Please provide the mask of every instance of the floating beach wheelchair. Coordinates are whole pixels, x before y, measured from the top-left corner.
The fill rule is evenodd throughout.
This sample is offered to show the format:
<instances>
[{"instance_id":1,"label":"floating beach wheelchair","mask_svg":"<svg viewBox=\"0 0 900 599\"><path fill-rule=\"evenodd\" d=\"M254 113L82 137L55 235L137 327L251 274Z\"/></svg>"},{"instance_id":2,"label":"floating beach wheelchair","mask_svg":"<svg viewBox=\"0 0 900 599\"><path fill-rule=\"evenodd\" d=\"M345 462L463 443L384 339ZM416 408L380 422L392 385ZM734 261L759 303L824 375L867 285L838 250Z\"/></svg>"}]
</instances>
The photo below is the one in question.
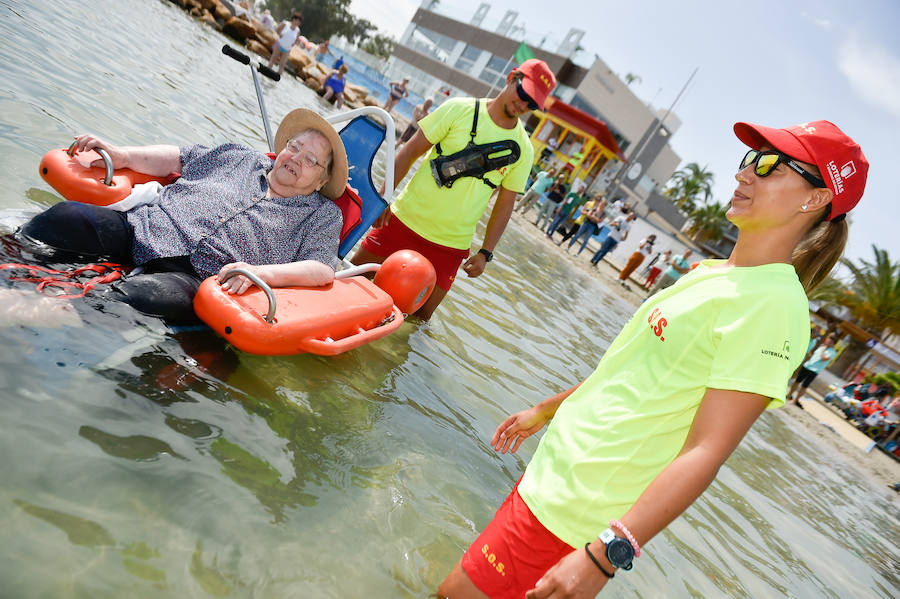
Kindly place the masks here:
<instances>
[{"instance_id":1,"label":"floating beach wheelchair","mask_svg":"<svg viewBox=\"0 0 900 599\"><path fill-rule=\"evenodd\" d=\"M226 274L223 279L241 274L251 279L257 286L240 296L224 292L215 276L208 278L200 287L194 301L196 314L214 330L237 348L248 352L267 355L307 353L335 355L388 335L399 327L406 315L414 312L425 303L434 287L436 278L432 263L416 252L406 249L391 256L382 264L362 265L339 271L331 285L313 288L289 287L272 289L251 273L239 268ZM345 147L350 167L347 188L335 202L341 210L343 219L338 256L346 266L345 256L391 202L393 186L394 121L382 108L364 107L327 117L332 124L349 121L339 133ZM164 178L149 176L126 169L116 169L105 150L76 153L74 146L50 151L42 159L39 168L42 178L67 199L98 205L108 205L128 197L134 185L155 181L165 185L177 179L178 173ZM379 194L372 179L371 170L377 152L385 140L385 198ZM256 74L253 72L270 151L272 139ZM242 62L245 56L226 46L222 51ZM98 159L103 159L104 168L89 166ZM376 272L374 282L361 275ZM380 124L372 116L378 116L385 124Z\"/></svg>"}]
</instances>

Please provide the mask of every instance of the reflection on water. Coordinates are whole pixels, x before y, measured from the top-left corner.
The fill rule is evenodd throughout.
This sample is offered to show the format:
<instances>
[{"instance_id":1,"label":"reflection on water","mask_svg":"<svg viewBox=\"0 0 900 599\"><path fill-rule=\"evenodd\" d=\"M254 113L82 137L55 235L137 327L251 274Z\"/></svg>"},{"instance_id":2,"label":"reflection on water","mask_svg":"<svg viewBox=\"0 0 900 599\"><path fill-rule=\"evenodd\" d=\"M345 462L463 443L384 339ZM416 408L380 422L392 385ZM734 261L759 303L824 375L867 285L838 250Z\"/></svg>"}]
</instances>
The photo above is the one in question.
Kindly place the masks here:
<instances>
[{"instance_id":1,"label":"reflection on water","mask_svg":"<svg viewBox=\"0 0 900 599\"><path fill-rule=\"evenodd\" d=\"M513 224L485 276L476 280L460 279L432 323L409 323L385 339L336 358L252 356L236 352L207 331L173 331L101 296L72 305L81 328L66 320L51 328L49 314L0 325L0 395L4 402L0 433L0 596L133 597L422 597L432 590L487 521L520 474L536 443L527 441L520 455L497 456L486 443L500 419L586 377L632 311L597 281L533 245ZM0 7L2 93L0 139L5 184L0 190L0 224L4 232L58 198L35 173L39 157L77 132L94 131L119 143L244 141L258 148L266 147L249 72L220 53L223 38L164 1L6 2ZM610 596L733 597L890 597L898 595L898 528L892 499L869 488L839 456L826 455L778 414L766 414L728 462L707 494L651 544L635 569L609 587ZM331 110L290 77L279 83L262 82L273 121L298 105ZM25 309L41 298L13 285ZM6 244L1 250L12 260L20 249Z\"/></svg>"}]
</instances>

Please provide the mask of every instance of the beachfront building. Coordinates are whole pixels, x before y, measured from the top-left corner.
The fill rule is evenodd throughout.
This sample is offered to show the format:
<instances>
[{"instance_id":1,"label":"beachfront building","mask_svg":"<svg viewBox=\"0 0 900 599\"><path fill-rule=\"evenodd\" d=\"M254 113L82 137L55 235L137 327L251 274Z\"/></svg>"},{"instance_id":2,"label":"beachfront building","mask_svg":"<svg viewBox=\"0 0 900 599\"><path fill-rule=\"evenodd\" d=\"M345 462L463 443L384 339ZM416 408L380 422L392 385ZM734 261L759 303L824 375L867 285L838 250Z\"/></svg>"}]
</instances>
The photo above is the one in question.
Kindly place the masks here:
<instances>
[{"instance_id":1,"label":"beachfront building","mask_svg":"<svg viewBox=\"0 0 900 599\"><path fill-rule=\"evenodd\" d=\"M461 21L459 6L429 0L423 0L394 49L386 68L391 80L409 76L411 88L424 96L434 94L438 104L443 96L438 90L449 90L451 95L490 96L504 83L506 73L516 64L514 57L524 41L535 57L545 60L557 76L558 85L552 94L562 103L603 124L618 148L604 143L607 154L600 150L594 158L607 157L597 170L582 173L590 191L608 190L616 197L622 196L640 215L651 218L670 232L678 232L686 218L660 193L681 160L668 143L681 124L676 115L652 108L634 94L626 83L596 55L589 56L580 48L585 32L572 27L562 39L552 39L552 33L536 34L517 22L518 13L508 10L499 22L489 19L489 3L481 3L468 21ZM559 147L554 156L561 162L569 162L581 147L577 144ZM547 118L536 114L526 120L526 128L532 131ZM575 157L580 167L583 161Z\"/></svg>"},{"instance_id":2,"label":"beachfront building","mask_svg":"<svg viewBox=\"0 0 900 599\"><path fill-rule=\"evenodd\" d=\"M543 112L536 112L527 120L526 127L532 132L531 140L541 168L554 167L557 172L566 172L574 187L590 189L601 172L606 172L611 162L622 161L624 157L614 137L604 122L554 97L549 97Z\"/></svg>"}]
</instances>

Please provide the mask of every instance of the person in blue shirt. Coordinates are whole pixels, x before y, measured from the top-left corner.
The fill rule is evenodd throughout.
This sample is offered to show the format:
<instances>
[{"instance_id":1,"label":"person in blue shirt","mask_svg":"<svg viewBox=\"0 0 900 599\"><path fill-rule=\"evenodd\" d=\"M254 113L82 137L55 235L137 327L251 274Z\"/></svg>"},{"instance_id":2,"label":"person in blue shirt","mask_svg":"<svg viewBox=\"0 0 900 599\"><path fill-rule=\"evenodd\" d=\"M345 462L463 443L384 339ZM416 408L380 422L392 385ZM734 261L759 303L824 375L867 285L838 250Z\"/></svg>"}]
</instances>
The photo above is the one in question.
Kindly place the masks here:
<instances>
[{"instance_id":1,"label":"person in blue shirt","mask_svg":"<svg viewBox=\"0 0 900 599\"><path fill-rule=\"evenodd\" d=\"M672 260L669 266L662 274L650 290L650 293L653 294L672 285L683 275L690 271L690 263L687 258L692 254L692 250L688 249L680 256L675 256Z\"/></svg>"},{"instance_id":2,"label":"person in blue shirt","mask_svg":"<svg viewBox=\"0 0 900 599\"><path fill-rule=\"evenodd\" d=\"M515 212L520 212L524 215L531 209L554 182L555 171L554 167L538 172L532 185L521 198L514 209Z\"/></svg>"},{"instance_id":3,"label":"person in blue shirt","mask_svg":"<svg viewBox=\"0 0 900 599\"><path fill-rule=\"evenodd\" d=\"M829 334L816 349L812 351L808 358L798 370L794 381L789 390L788 397L797 407L802 407L796 394L799 387L805 391L820 372L833 360L836 355L836 351L833 346L835 342L834 337Z\"/></svg>"}]
</instances>

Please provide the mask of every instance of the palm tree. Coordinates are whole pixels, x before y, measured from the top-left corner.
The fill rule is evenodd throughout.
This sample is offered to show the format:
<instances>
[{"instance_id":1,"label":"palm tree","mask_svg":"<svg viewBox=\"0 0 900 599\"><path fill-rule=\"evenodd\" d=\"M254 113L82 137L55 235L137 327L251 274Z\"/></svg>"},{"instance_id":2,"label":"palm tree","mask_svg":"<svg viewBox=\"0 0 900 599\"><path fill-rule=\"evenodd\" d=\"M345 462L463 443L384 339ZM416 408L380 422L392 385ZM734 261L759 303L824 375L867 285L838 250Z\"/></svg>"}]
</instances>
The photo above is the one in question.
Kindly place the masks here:
<instances>
[{"instance_id":1,"label":"palm tree","mask_svg":"<svg viewBox=\"0 0 900 599\"><path fill-rule=\"evenodd\" d=\"M695 208L691 211L686 233L699 243L716 242L722 239L728 227L728 223L725 217L726 208L717 202L711 202Z\"/></svg>"},{"instance_id":2,"label":"palm tree","mask_svg":"<svg viewBox=\"0 0 900 599\"><path fill-rule=\"evenodd\" d=\"M820 284L807 294L810 301L816 301L823 305L843 305L845 299L849 293L846 283L829 274Z\"/></svg>"},{"instance_id":3,"label":"palm tree","mask_svg":"<svg viewBox=\"0 0 900 599\"><path fill-rule=\"evenodd\" d=\"M851 294L847 295L844 302L850 309L861 326L875 335L881 336L900 333L900 263L892 262L886 251L873 245L875 257L874 263L860 259L860 264L854 264L850 259L841 259L842 264L852 272L853 280L849 287Z\"/></svg>"},{"instance_id":4,"label":"palm tree","mask_svg":"<svg viewBox=\"0 0 900 599\"><path fill-rule=\"evenodd\" d=\"M704 167L700 167L698 163L692 162L677 171L672 175L665 193L681 210L690 215L700 198L704 204L708 202L712 194L712 187L714 180L714 173L707 171Z\"/></svg>"},{"instance_id":5,"label":"palm tree","mask_svg":"<svg viewBox=\"0 0 900 599\"><path fill-rule=\"evenodd\" d=\"M883 338L891 334L900 334L900 263L892 262L887 252L873 245L874 261L859 260L859 265L844 257L841 262L850 271L852 278L842 291L834 290L835 301L849 308L854 320L864 329L876 336ZM858 361L869 350L863 344L851 338L849 345L831 368L836 372L842 372L844 368Z\"/></svg>"}]
</instances>

